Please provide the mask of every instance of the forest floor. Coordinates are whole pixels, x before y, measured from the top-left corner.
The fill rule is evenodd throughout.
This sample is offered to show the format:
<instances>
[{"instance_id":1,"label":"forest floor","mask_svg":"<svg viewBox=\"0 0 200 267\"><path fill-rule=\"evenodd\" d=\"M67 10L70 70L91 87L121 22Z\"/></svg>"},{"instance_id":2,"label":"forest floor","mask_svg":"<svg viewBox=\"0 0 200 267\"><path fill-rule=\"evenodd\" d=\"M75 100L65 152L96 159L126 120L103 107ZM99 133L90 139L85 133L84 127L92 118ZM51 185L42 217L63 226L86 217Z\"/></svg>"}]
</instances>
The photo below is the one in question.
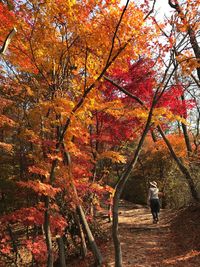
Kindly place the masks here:
<instances>
[{"instance_id":1,"label":"forest floor","mask_svg":"<svg viewBox=\"0 0 200 267\"><path fill-rule=\"evenodd\" d=\"M200 205L194 205L177 211L167 210L161 210L160 216L160 220L158 224L153 224L151 214L148 208L130 203L125 201L121 201L119 211L119 234L122 247L123 263L123 267L177 267L200 267ZM104 239L107 238L107 241L101 242L98 244L104 258L104 267L114 267L114 250L111 235L111 224L105 219L102 223L104 234ZM84 261L72 262L67 266L74 267L96 267L94 263L91 262L91 255Z\"/></svg>"}]
</instances>

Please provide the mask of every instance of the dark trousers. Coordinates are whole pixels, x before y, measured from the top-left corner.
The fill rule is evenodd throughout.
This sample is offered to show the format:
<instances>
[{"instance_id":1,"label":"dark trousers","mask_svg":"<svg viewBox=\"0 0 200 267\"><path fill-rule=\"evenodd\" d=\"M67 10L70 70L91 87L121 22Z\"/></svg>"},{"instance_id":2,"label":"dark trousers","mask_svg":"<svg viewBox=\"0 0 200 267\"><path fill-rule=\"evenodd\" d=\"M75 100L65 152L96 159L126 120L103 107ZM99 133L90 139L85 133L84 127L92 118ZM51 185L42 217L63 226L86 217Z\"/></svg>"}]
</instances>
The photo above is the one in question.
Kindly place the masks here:
<instances>
[{"instance_id":1,"label":"dark trousers","mask_svg":"<svg viewBox=\"0 0 200 267\"><path fill-rule=\"evenodd\" d=\"M158 220L158 214L160 210L160 206L159 199L151 199L150 202L151 212L154 220Z\"/></svg>"}]
</instances>

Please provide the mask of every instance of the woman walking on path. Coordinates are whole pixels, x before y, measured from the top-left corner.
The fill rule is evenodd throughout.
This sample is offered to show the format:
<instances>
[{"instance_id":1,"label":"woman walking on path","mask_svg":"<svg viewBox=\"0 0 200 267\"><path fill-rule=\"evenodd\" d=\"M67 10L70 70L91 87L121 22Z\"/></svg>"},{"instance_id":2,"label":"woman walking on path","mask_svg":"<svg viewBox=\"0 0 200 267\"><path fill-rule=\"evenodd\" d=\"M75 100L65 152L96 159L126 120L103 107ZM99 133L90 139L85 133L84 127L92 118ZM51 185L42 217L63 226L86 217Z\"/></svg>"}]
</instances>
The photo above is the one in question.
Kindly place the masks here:
<instances>
[{"instance_id":1,"label":"woman walking on path","mask_svg":"<svg viewBox=\"0 0 200 267\"><path fill-rule=\"evenodd\" d=\"M150 186L148 194L148 199L147 201L149 206L150 204L151 211L153 218L153 223L158 223L159 219L159 216L158 216L160 209L159 194L159 190L157 186L157 184L155 181L151 182L150 181Z\"/></svg>"}]
</instances>

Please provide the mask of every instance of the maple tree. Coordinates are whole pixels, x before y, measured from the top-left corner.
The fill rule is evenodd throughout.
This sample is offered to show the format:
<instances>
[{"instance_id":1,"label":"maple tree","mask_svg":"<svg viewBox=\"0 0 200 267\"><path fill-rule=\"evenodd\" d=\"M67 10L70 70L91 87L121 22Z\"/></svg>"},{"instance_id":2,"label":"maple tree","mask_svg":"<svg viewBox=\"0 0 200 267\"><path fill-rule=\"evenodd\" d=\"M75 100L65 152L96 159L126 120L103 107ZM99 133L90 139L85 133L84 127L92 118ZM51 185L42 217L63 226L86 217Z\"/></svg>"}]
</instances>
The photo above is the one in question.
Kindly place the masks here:
<instances>
[{"instance_id":1,"label":"maple tree","mask_svg":"<svg viewBox=\"0 0 200 267\"><path fill-rule=\"evenodd\" d=\"M7 98L10 99L8 91L12 88L16 103L12 103L10 111L11 117L17 122L14 134L18 139L18 143L11 137L16 144L14 152L20 156L19 168L20 180L18 186L31 190L35 199L45 200L44 220L40 225L44 224L48 257L48 266L52 266L53 260L51 230L51 218L50 213L54 213L49 203L57 203L55 196L60 194L60 188L69 202L73 201L69 210L73 211L79 201L87 195L88 189L96 194L100 191L94 183L90 189L89 177L94 164L90 164L91 152L86 149L89 138L88 127L92 121L91 116L94 109L107 109L113 115L111 106L114 102L107 103L107 107L102 105L103 98L99 92L91 94L92 89L97 86L107 69L116 61L122 68L127 66L122 62L124 58L131 53L133 59L137 57L139 52L146 47L142 37L143 33L142 27L143 13L132 4L127 11L128 1L124 8L119 8L119 2L111 3L102 1L96 2L71 2L63 3L59 1L48 3L31 1L22 3L15 3L11 11L6 11L15 15L12 24L16 26L18 32L15 38L15 42L11 45L5 63L10 74L4 78L7 85ZM114 162L123 161L123 157L114 150L109 153L101 153L99 159L103 157L111 158ZM66 156L70 153L72 162L70 165ZM78 199L74 188L75 184L79 194ZM35 208L38 201L31 201ZM16 216L22 213L15 211ZM149 29L146 25L144 32ZM32 220L34 225L34 216Z\"/></svg>"}]
</instances>

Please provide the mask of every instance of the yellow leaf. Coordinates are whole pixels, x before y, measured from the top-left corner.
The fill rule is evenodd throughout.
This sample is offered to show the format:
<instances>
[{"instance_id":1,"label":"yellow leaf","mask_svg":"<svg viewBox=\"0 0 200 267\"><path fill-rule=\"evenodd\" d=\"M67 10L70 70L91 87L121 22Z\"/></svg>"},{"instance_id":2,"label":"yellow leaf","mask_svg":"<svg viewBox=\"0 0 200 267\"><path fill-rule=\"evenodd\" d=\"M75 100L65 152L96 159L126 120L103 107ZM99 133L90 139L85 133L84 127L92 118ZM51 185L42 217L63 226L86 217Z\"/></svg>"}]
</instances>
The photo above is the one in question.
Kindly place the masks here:
<instances>
[{"instance_id":1,"label":"yellow leaf","mask_svg":"<svg viewBox=\"0 0 200 267\"><path fill-rule=\"evenodd\" d=\"M118 152L114 151L106 151L102 153L98 156L98 159L107 158L111 159L114 164L114 162L119 163L125 163L126 161L126 157L122 155Z\"/></svg>"}]
</instances>

